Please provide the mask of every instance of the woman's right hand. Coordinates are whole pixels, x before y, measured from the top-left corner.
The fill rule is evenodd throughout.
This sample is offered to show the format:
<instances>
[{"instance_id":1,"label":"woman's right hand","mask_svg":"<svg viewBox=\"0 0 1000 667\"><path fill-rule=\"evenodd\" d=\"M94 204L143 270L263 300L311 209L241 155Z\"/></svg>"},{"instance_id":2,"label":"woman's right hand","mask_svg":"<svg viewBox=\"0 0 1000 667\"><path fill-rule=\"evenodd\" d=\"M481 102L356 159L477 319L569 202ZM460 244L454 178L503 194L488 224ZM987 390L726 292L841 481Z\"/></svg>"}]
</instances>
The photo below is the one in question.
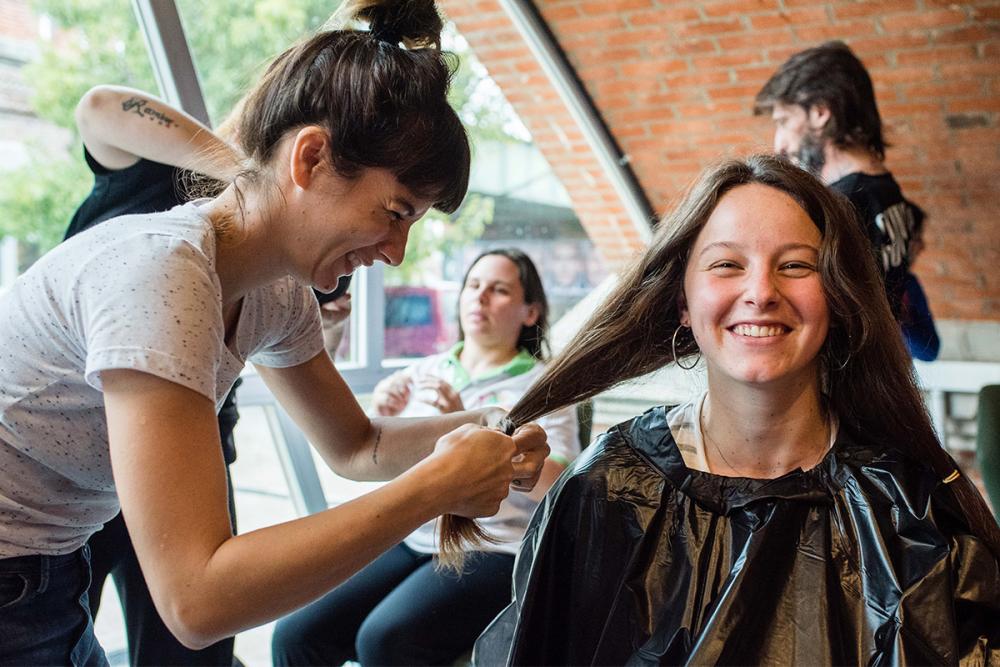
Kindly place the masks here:
<instances>
[{"instance_id":1,"label":"woman's right hand","mask_svg":"<svg viewBox=\"0 0 1000 667\"><path fill-rule=\"evenodd\" d=\"M438 466L435 473L440 480L443 506L440 513L473 518L491 516L499 510L500 503L505 499L515 475L515 468L511 460L519 453L514 439L498 431L470 424L466 424L440 438L425 463Z\"/></svg>"},{"instance_id":2,"label":"woman's right hand","mask_svg":"<svg viewBox=\"0 0 1000 667\"><path fill-rule=\"evenodd\" d=\"M404 409L409 401L411 392L411 381L409 376L402 372L397 372L380 381L375 387L372 394L372 408L375 414L382 416L396 416Z\"/></svg>"}]
</instances>

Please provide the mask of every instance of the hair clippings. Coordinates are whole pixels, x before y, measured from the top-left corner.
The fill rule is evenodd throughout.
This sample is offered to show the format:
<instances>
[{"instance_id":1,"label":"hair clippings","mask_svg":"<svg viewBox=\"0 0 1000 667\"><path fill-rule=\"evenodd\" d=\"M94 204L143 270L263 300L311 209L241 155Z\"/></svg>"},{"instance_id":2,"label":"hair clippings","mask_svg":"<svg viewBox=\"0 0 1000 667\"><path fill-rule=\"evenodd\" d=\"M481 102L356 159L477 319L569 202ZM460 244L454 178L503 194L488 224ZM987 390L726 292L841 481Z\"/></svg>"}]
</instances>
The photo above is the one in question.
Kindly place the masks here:
<instances>
[{"instance_id":1,"label":"hair clippings","mask_svg":"<svg viewBox=\"0 0 1000 667\"><path fill-rule=\"evenodd\" d=\"M943 479L943 483L948 484L958 479L960 476L959 470L955 469L948 476Z\"/></svg>"}]
</instances>

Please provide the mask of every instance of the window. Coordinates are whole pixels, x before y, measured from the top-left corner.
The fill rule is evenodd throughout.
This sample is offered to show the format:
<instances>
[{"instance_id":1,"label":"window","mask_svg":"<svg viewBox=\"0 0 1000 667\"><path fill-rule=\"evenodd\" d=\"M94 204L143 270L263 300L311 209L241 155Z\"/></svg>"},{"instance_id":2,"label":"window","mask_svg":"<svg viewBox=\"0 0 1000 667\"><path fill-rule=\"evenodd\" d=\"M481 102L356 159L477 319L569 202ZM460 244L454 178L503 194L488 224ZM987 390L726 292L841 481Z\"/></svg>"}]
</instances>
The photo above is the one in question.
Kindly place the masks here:
<instances>
[{"instance_id":1,"label":"window","mask_svg":"<svg viewBox=\"0 0 1000 667\"><path fill-rule=\"evenodd\" d=\"M71 3L54 0L9 0L0 7L0 127L0 169L4 172L0 182L0 239L0 289L12 283L15 277L62 238L73 211L91 187L92 177L83 160L81 144L72 115L77 102L88 89L97 83L115 83L155 91L155 80L129 0L96 0L86 3Z\"/></svg>"},{"instance_id":2,"label":"window","mask_svg":"<svg viewBox=\"0 0 1000 667\"><path fill-rule=\"evenodd\" d=\"M549 323L554 323L607 275L600 259L574 213L566 193L514 111L459 33L450 28L443 39L445 48L459 55L461 64L452 86L452 102L468 129L474 150L469 194L458 212L448 217L434 211L412 229L403 266L384 270L385 302L384 364L390 368L408 363L406 359L443 351L457 341L457 301L463 275L476 256L491 248L518 247L532 258L542 277L550 308ZM412 307L418 293L428 312L419 322L402 323L395 313Z\"/></svg>"}]
</instances>

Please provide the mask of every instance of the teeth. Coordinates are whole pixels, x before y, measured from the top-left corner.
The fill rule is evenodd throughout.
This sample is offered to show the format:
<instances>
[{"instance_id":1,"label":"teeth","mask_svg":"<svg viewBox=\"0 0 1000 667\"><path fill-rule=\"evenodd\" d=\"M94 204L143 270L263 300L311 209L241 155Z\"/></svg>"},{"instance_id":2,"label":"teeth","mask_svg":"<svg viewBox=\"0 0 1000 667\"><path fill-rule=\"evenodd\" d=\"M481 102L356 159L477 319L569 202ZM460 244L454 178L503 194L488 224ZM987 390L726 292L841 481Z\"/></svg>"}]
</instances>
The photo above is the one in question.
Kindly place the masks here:
<instances>
[{"instance_id":1,"label":"teeth","mask_svg":"<svg viewBox=\"0 0 1000 667\"><path fill-rule=\"evenodd\" d=\"M784 332L784 328L780 326L768 326L748 325L743 324L736 325L733 329L736 334L751 337L771 337L779 335Z\"/></svg>"},{"instance_id":2,"label":"teeth","mask_svg":"<svg viewBox=\"0 0 1000 667\"><path fill-rule=\"evenodd\" d=\"M358 268L362 263L362 261L354 251L347 253L346 257L352 266L352 270Z\"/></svg>"}]
</instances>

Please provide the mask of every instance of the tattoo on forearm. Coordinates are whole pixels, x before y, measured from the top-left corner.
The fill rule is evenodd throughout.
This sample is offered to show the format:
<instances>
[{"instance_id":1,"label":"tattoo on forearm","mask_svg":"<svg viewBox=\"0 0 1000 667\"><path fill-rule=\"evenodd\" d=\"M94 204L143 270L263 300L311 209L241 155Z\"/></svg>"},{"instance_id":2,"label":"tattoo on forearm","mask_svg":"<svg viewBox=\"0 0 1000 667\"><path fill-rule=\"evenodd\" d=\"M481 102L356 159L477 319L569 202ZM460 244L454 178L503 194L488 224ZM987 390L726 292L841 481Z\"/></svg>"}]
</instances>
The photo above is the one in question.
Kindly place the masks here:
<instances>
[{"instance_id":1,"label":"tattoo on forearm","mask_svg":"<svg viewBox=\"0 0 1000 667\"><path fill-rule=\"evenodd\" d=\"M372 452L372 457L373 463L377 465L378 461L377 454L379 445L381 440L382 432L381 427L376 426L376 436L375 441Z\"/></svg>"},{"instance_id":2,"label":"tattoo on forearm","mask_svg":"<svg viewBox=\"0 0 1000 667\"><path fill-rule=\"evenodd\" d=\"M156 122L160 125L170 127L176 123L176 121L162 112L150 106L148 101L139 97L132 97L122 103L122 110L127 113L130 112Z\"/></svg>"}]
</instances>

